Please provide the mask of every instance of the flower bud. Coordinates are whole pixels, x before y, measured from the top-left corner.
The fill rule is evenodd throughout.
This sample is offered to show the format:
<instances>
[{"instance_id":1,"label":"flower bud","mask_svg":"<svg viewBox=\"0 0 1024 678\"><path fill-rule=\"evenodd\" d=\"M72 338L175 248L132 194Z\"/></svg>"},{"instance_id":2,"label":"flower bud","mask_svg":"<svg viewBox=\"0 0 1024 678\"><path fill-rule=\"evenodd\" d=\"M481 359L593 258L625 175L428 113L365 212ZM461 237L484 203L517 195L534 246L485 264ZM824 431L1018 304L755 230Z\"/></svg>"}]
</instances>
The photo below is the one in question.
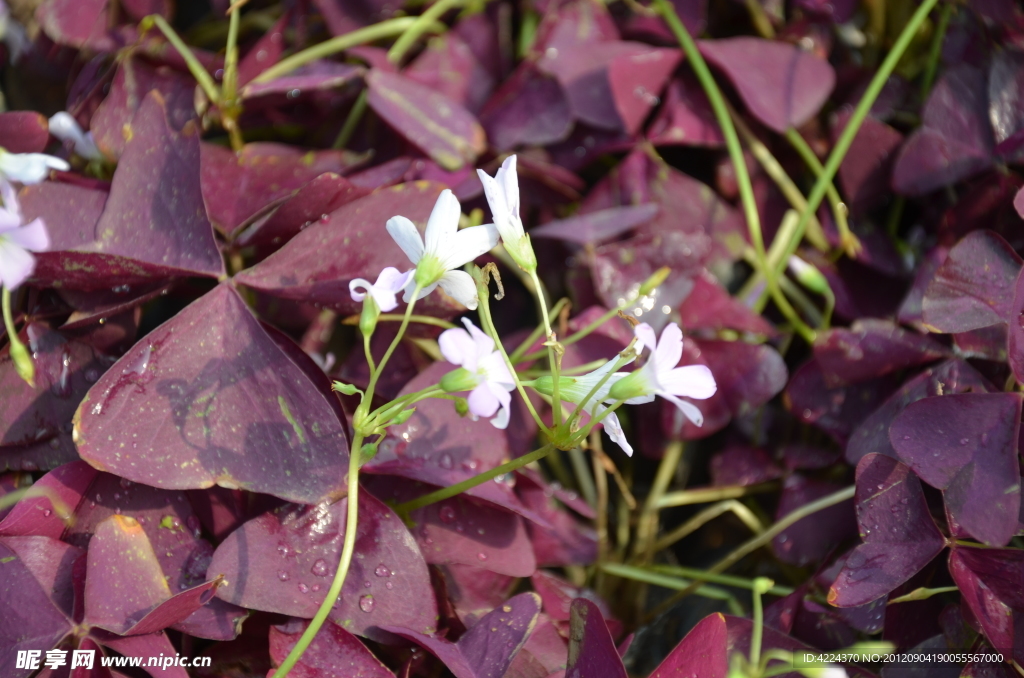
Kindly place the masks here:
<instances>
[{"instance_id":1,"label":"flower bud","mask_svg":"<svg viewBox=\"0 0 1024 678\"><path fill-rule=\"evenodd\" d=\"M367 337L371 337L375 330L380 314L380 309L373 297L369 294L364 298L359 323L359 328L362 334Z\"/></svg>"},{"instance_id":2,"label":"flower bud","mask_svg":"<svg viewBox=\"0 0 1024 678\"><path fill-rule=\"evenodd\" d=\"M389 425L399 425L405 423L415 412L417 408L409 408L401 412L393 418Z\"/></svg>"},{"instance_id":3,"label":"flower bud","mask_svg":"<svg viewBox=\"0 0 1024 678\"><path fill-rule=\"evenodd\" d=\"M10 355L15 365L16 370L19 376L31 387L35 387L34 379L35 371L33 360L26 347L16 336L12 335L10 345Z\"/></svg>"},{"instance_id":4,"label":"flower bud","mask_svg":"<svg viewBox=\"0 0 1024 678\"><path fill-rule=\"evenodd\" d=\"M793 254L788 261L788 267L790 271L799 282L807 289L818 294L825 295L830 291L830 286L826 278L816 267Z\"/></svg>"},{"instance_id":5,"label":"flower bud","mask_svg":"<svg viewBox=\"0 0 1024 678\"><path fill-rule=\"evenodd\" d=\"M337 392L347 395L353 395L362 391L355 386L338 381L334 381L332 385L332 389Z\"/></svg>"},{"instance_id":6,"label":"flower bud","mask_svg":"<svg viewBox=\"0 0 1024 678\"><path fill-rule=\"evenodd\" d=\"M536 256L533 249L529 235L524 233L522 236L515 240L507 239L503 241L505 249L512 259L526 272L534 272L537 267L537 263Z\"/></svg>"},{"instance_id":7,"label":"flower bud","mask_svg":"<svg viewBox=\"0 0 1024 678\"><path fill-rule=\"evenodd\" d=\"M367 443L362 446L360 450L360 466L364 465L374 458L378 450L378 444L374 442L372 443Z\"/></svg>"},{"instance_id":8,"label":"flower bud","mask_svg":"<svg viewBox=\"0 0 1024 678\"><path fill-rule=\"evenodd\" d=\"M466 417L470 412L468 400L460 397L455 399L454 403L457 414L461 417Z\"/></svg>"},{"instance_id":9,"label":"flower bud","mask_svg":"<svg viewBox=\"0 0 1024 678\"><path fill-rule=\"evenodd\" d=\"M648 382L648 378L643 370L635 370L614 383L609 391L609 397L614 400L619 401L648 396L653 392L653 388Z\"/></svg>"},{"instance_id":10,"label":"flower bud","mask_svg":"<svg viewBox=\"0 0 1024 678\"><path fill-rule=\"evenodd\" d=\"M470 391L479 386L479 377L464 368L460 367L442 376L439 385L446 393Z\"/></svg>"}]
</instances>

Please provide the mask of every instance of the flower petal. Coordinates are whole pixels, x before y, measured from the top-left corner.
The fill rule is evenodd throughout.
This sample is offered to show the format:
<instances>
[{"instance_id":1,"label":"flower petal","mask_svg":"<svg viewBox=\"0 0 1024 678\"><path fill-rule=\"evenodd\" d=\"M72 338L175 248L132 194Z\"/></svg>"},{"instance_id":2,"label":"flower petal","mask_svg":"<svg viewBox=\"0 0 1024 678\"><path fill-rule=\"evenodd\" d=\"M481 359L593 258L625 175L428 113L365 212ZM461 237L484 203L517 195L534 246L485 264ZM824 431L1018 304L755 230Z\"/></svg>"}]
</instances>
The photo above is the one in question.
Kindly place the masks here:
<instances>
[{"instance_id":1,"label":"flower petal","mask_svg":"<svg viewBox=\"0 0 1024 678\"><path fill-rule=\"evenodd\" d=\"M657 394L675 405L680 410L683 415L698 427L702 426L703 422L703 414L697 407L692 404L679 399L667 392L662 391L658 391Z\"/></svg>"},{"instance_id":2,"label":"flower petal","mask_svg":"<svg viewBox=\"0 0 1024 678\"><path fill-rule=\"evenodd\" d=\"M47 251L50 247L50 239L47 232L44 221L40 218L36 218L31 222L21 227L7 232L4 236L11 242L27 250L37 252Z\"/></svg>"},{"instance_id":3,"label":"flower petal","mask_svg":"<svg viewBox=\"0 0 1024 678\"><path fill-rule=\"evenodd\" d=\"M49 119L49 130L52 135L62 141L71 141L74 146L74 150L80 157L90 160L99 160L104 159L94 141L91 133L84 132L73 116L62 110Z\"/></svg>"},{"instance_id":4,"label":"flower petal","mask_svg":"<svg viewBox=\"0 0 1024 678\"><path fill-rule=\"evenodd\" d=\"M471 320L463 317L462 322L468 331L476 346L476 354L481 357L488 356L494 352L495 345L493 339L473 324Z\"/></svg>"},{"instance_id":5,"label":"flower petal","mask_svg":"<svg viewBox=\"0 0 1024 678\"><path fill-rule=\"evenodd\" d=\"M507 428L510 418L510 411L511 397L508 391L504 390L501 386L497 385L492 382L487 382L486 385L493 395L496 397L500 404L497 414L491 419L491 423L495 428L503 430Z\"/></svg>"},{"instance_id":6,"label":"flower petal","mask_svg":"<svg viewBox=\"0 0 1024 678\"><path fill-rule=\"evenodd\" d=\"M402 290L408 283L411 278L414 274L414 269L403 273L393 267L384 267L373 286L379 289L389 290L394 293Z\"/></svg>"},{"instance_id":7,"label":"flower petal","mask_svg":"<svg viewBox=\"0 0 1024 678\"><path fill-rule=\"evenodd\" d=\"M505 196L504 189L500 183L482 170L477 169L477 173L482 185L486 199L491 210L494 221L507 220L509 210Z\"/></svg>"},{"instance_id":8,"label":"flower petal","mask_svg":"<svg viewBox=\"0 0 1024 678\"><path fill-rule=\"evenodd\" d=\"M655 351L655 358L657 366L659 382L661 379L661 375L677 366L682 355L683 345L683 336L680 327L675 323L669 323L663 330Z\"/></svg>"},{"instance_id":9,"label":"flower petal","mask_svg":"<svg viewBox=\"0 0 1024 678\"><path fill-rule=\"evenodd\" d=\"M478 305L478 298L475 284L469 274L460 270L449 271L437 282L440 286L447 294L470 310L475 310Z\"/></svg>"},{"instance_id":10,"label":"flower petal","mask_svg":"<svg viewBox=\"0 0 1024 678\"><path fill-rule=\"evenodd\" d=\"M605 430L613 441L621 447L628 457L633 455L633 449L627 439L619 421L614 411L602 420Z\"/></svg>"},{"instance_id":11,"label":"flower petal","mask_svg":"<svg viewBox=\"0 0 1024 678\"><path fill-rule=\"evenodd\" d=\"M513 219L520 220L520 200L517 171L516 166L518 158L514 155L510 155L503 163L496 174L497 182L502 186L506 208Z\"/></svg>"},{"instance_id":12,"label":"flower petal","mask_svg":"<svg viewBox=\"0 0 1024 678\"><path fill-rule=\"evenodd\" d=\"M461 205L450 189L445 189L439 196L428 219L425 234L425 253L436 254L443 263L445 259L444 255L458 230L458 225L461 214Z\"/></svg>"},{"instance_id":13,"label":"flower petal","mask_svg":"<svg viewBox=\"0 0 1024 678\"><path fill-rule=\"evenodd\" d=\"M399 215L388 220L386 224L387 231L414 265L422 258L424 251L423 241L417 228L408 218Z\"/></svg>"},{"instance_id":14,"label":"flower petal","mask_svg":"<svg viewBox=\"0 0 1024 678\"><path fill-rule=\"evenodd\" d=\"M11 180L20 182L24 184L35 184L44 180L48 175L51 169L62 171L67 171L71 168L66 161L56 157L39 153L26 153L18 154L5 152L0 155L0 172Z\"/></svg>"},{"instance_id":15,"label":"flower petal","mask_svg":"<svg viewBox=\"0 0 1024 678\"><path fill-rule=\"evenodd\" d=\"M32 254L18 245L9 241L5 236L0 238L0 282L8 289L12 290L18 287L33 272L35 265L35 259Z\"/></svg>"},{"instance_id":16,"label":"flower petal","mask_svg":"<svg viewBox=\"0 0 1024 678\"><path fill-rule=\"evenodd\" d=\"M659 375L659 383L662 389L677 396L684 396L696 399L707 399L714 395L717 390L717 385L710 369L703 365L690 365L672 369Z\"/></svg>"},{"instance_id":17,"label":"flower petal","mask_svg":"<svg viewBox=\"0 0 1024 678\"><path fill-rule=\"evenodd\" d=\"M650 347L652 351L652 355L656 348L657 344L657 339L653 329L648 323L641 323L634 328L634 335L637 337L639 345L635 347L638 353L642 351L645 346Z\"/></svg>"},{"instance_id":18,"label":"flower petal","mask_svg":"<svg viewBox=\"0 0 1024 678\"><path fill-rule=\"evenodd\" d=\"M0 173L0 198L2 198L5 210L14 216L18 220L19 226L21 221L21 212L16 189Z\"/></svg>"},{"instance_id":19,"label":"flower petal","mask_svg":"<svg viewBox=\"0 0 1024 678\"><path fill-rule=\"evenodd\" d=\"M447 361L455 365L462 366L471 371L476 372L478 356L476 344L468 332L460 328L451 328L442 332L438 339L440 351Z\"/></svg>"},{"instance_id":20,"label":"flower petal","mask_svg":"<svg viewBox=\"0 0 1024 678\"><path fill-rule=\"evenodd\" d=\"M493 223L480 226L467 228L457 232L444 245L445 249L437 254L446 269L451 270L460 267L492 249L499 243L499 233L497 228Z\"/></svg>"},{"instance_id":21,"label":"flower petal","mask_svg":"<svg viewBox=\"0 0 1024 678\"><path fill-rule=\"evenodd\" d=\"M515 388L515 382L505 362L500 353L494 351L483 355L478 364L477 369L484 372L488 382L500 384L509 391Z\"/></svg>"},{"instance_id":22,"label":"flower petal","mask_svg":"<svg viewBox=\"0 0 1024 678\"><path fill-rule=\"evenodd\" d=\"M489 386L488 382L484 382L472 390L468 397L468 403L470 412L474 415L480 417L491 417L496 413L500 406L500 402L498 398Z\"/></svg>"},{"instance_id":23,"label":"flower petal","mask_svg":"<svg viewBox=\"0 0 1024 678\"><path fill-rule=\"evenodd\" d=\"M362 302L365 298L367 293L371 291L373 285L367 280L362 278L358 278L350 281L349 285L350 295L353 301L358 302ZM356 291L360 289L364 290L364 292Z\"/></svg>"}]
</instances>

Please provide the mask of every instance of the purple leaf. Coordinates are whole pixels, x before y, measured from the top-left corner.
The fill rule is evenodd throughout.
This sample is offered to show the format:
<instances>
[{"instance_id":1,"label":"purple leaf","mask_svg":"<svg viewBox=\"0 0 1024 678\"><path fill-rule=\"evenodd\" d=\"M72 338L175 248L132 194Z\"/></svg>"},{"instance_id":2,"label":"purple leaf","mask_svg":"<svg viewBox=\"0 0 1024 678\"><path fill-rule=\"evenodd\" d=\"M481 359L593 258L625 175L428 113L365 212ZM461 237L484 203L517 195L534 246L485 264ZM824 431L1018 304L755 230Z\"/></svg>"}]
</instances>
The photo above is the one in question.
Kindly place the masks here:
<instances>
[{"instance_id":1,"label":"purple leaf","mask_svg":"<svg viewBox=\"0 0 1024 678\"><path fill-rule=\"evenodd\" d=\"M531 238L550 238L582 245L593 244L617 237L642 224L649 222L660 210L654 203L634 206L614 207L550 222L529 231Z\"/></svg>"},{"instance_id":2,"label":"purple leaf","mask_svg":"<svg viewBox=\"0 0 1024 678\"><path fill-rule=\"evenodd\" d=\"M359 639L335 623L326 625L315 637L302 657L288 674L297 678L318 678L331 675L343 675L349 678L394 678L394 674L376 658ZM293 621L283 626L271 626L269 633L269 647L271 658L279 666L297 643L308 623Z\"/></svg>"},{"instance_id":3,"label":"purple leaf","mask_svg":"<svg viewBox=\"0 0 1024 678\"><path fill-rule=\"evenodd\" d=\"M963 332L1010 320L1014 296L1014 282L1021 270L1022 261L1002 237L992 231L980 230L969 234L953 247L926 289L922 302L923 322L936 332Z\"/></svg>"},{"instance_id":4,"label":"purple leaf","mask_svg":"<svg viewBox=\"0 0 1024 678\"><path fill-rule=\"evenodd\" d=\"M1016 549L979 549L958 547L951 550L948 569L961 593L963 601L994 648L1019 662L1024 650L1014 636L1019 636L1020 615L1024 613L1024 599L1020 584L1024 579L1024 553Z\"/></svg>"},{"instance_id":5,"label":"purple leaf","mask_svg":"<svg viewBox=\"0 0 1024 678\"><path fill-rule=\"evenodd\" d=\"M734 444L715 454L708 465L713 486L737 485L746 486L755 485L778 478L782 475L782 471L767 452L760 449Z\"/></svg>"},{"instance_id":6,"label":"purple leaf","mask_svg":"<svg viewBox=\"0 0 1024 678\"><path fill-rule=\"evenodd\" d=\"M535 593L523 593L510 599L502 606L485 615L455 643L398 627L384 627L388 631L400 635L419 644L440 659L457 678L502 678L535 626L540 610L540 599Z\"/></svg>"},{"instance_id":7,"label":"purple leaf","mask_svg":"<svg viewBox=\"0 0 1024 678\"><path fill-rule=\"evenodd\" d=\"M0 146L12 153L31 153L42 152L48 144L49 138L48 122L46 117L34 111L8 111L0 114Z\"/></svg>"},{"instance_id":8,"label":"purple leaf","mask_svg":"<svg viewBox=\"0 0 1024 678\"><path fill-rule=\"evenodd\" d=\"M855 321L849 329L841 328L832 329L819 335L814 346L814 355L824 374L826 384L832 387L865 381L896 371L934 361L947 355L947 351L942 345L927 337L907 331L888 320L864 319Z\"/></svg>"},{"instance_id":9,"label":"purple leaf","mask_svg":"<svg viewBox=\"0 0 1024 678\"><path fill-rule=\"evenodd\" d=\"M827 62L794 45L750 37L733 38L700 42L699 47L704 57L713 65L722 70L733 84L752 115L774 131L784 133L787 129L801 126L814 116L831 93L835 83L835 72Z\"/></svg>"},{"instance_id":10,"label":"purple leaf","mask_svg":"<svg viewBox=\"0 0 1024 678\"><path fill-rule=\"evenodd\" d=\"M485 132L473 115L462 106L441 93L401 75L375 69L366 77L369 94L368 102L375 112L410 142L429 156L445 169L454 170L474 161L486 148Z\"/></svg>"},{"instance_id":11,"label":"purple leaf","mask_svg":"<svg viewBox=\"0 0 1024 678\"><path fill-rule=\"evenodd\" d=\"M930 396L970 392L988 393L992 388L985 378L967 363L961 360L951 360L929 369L906 382L872 413L859 424L850 436L846 448L846 459L851 464L857 464L863 456L869 453L879 453L896 459L897 455L889 440L889 426L899 413L909 404Z\"/></svg>"},{"instance_id":12,"label":"purple leaf","mask_svg":"<svg viewBox=\"0 0 1024 678\"><path fill-rule=\"evenodd\" d=\"M271 494L291 501L314 502L338 489L347 463L346 436L330 400L277 345L253 316L233 288L225 283L190 305L139 342L95 384L76 414L76 440L80 455L98 468L109 470L127 479L169 489L200 489L217 484Z\"/></svg>"},{"instance_id":13,"label":"purple leaf","mask_svg":"<svg viewBox=\"0 0 1024 678\"><path fill-rule=\"evenodd\" d=\"M584 598L577 598L572 604L570 611L570 634L569 655L565 678L626 678L627 674L602 614L596 604Z\"/></svg>"},{"instance_id":14,"label":"purple leaf","mask_svg":"<svg viewBox=\"0 0 1024 678\"><path fill-rule=\"evenodd\" d=\"M197 118L194 105L195 82L191 76L166 66L154 66L129 54L119 63L108 93L91 117L90 127L98 147L108 158L120 159L129 140L134 137L131 126L133 119L150 91L158 91L166 104L168 121L171 128L180 132L187 123Z\"/></svg>"},{"instance_id":15,"label":"purple leaf","mask_svg":"<svg viewBox=\"0 0 1024 678\"><path fill-rule=\"evenodd\" d=\"M338 89L348 85L350 91L356 88L365 72L364 67L327 60L317 60L300 67L285 75L268 82L258 82L250 83L240 90L248 110L256 110L292 104L301 96L315 95L320 91Z\"/></svg>"},{"instance_id":16,"label":"purple leaf","mask_svg":"<svg viewBox=\"0 0 1024 678\"><path fill-rule=\"evenodd\" d=\"M656 117L647 129L647 139L656 146L667 145L676 145L718 148L724 145L724 139L710 104L695 77L687 73L673 80L669 85L664 97L665 101Z\"/></svg>"},{"instance_id":17,"label":"purple leaf","mask_svg":"<svg viewBox=\"0 0 1024 678\"><path fill-rule=\"evenodd\" d=\"M717 330L729 329L772 337L776 335L776 330L769 322L728 293L709 272L703 271L692 278L693 287L680 306L679 310L681 327L686 331L700 329Z\"/></svg>"},{"instance_id":18,"label":"purple leaf","mask_svg":"<svg viewBox=\"0 0 1024 678\"><path fill-rule=\"evenodd\" d=\"M77 459L70 437L72 417L77 406L92 385L107 368L111 362L91 346L82 342L68 339L42 324L31 323L23 337L35 357L35 387L28 386L18 375L6 349L0 360L0 390L4 395L0 400L0 470L7 468L22 470L48 470Z\"/></svg>"},{"instance_id":19,"label":"purple leaf","mask_svg":"<svg viewBox=\"0 0 1024 678\"><path fill-rule=\"evenodd\" d=\"M594 127L635 134L652 107L658 100L658 96L681 58L681 52L676 49L655 48L644 44L620 41L581 43L568 48L549 49L538 63L540 69L556 77L566 92L571 109L575 118Z\"/></svg>"},{"instance_id":20,"label":"purple leaf","mask_svg":"<svg viewBox=\"0 0 1024 678\"><path fill-rule=\"evenodd\" d=\"M0 540L0 598L4 612L0 620L0 671L3 675L20 678L29 676L32 671L15 668L18 650L45 650L52 647L73 629L69 611L60 609L71 596L71 571L74 561L82 555L81 550L46 537L8 537Z\"/></svg>"},{"instance_id":21,"label":"purple leaf","mask_svg":"<svg viewBox=\"0 0 1024 678\"><path fill-rule=\"evenodd\" d=\"M480 111L480 119L491 145L502 151L512 150L518 146L545 145L565 139L572 128L572 111L566 94L556 79L541 72L531 62L524 62L496 91Z\"/></svg>"},{"instance_id":22,"label":"purple leaf","mask_svg":"<svg viewBox=\"0 0 1024 678\"><path fill-rule=\"evenodd\" d=\"M577 520L566 510L560 509L552 497L554 491L537 477L532 475L517 474L516 491L526 506L547 520L551 527L545 527L531 523L527 524L537 566L560 567L571 565L589 565L597 558L597 537L593 529Z\"/></svg>"},{"instance_id":23,"label":"purple leaf","mask_svg":"<svg viewBox=\"0 0 1024 678\"><path fill-rule=\"evenodd\" d=\"M907 140L900 152L893 167L892 184L896 192L909 195L921 195L978 173L993 163L994 142L988 116L988 101L985 72L968 64L959 64L947 70L934 86L922 112L922 125Z\"/></svg>"},{"instance_id":24,"label":"purple leaf","mask_svg":"<svg viewBox=\"0 0 1024 678\"><path fill-rule=\"evenodd\" d=\"M784 562L801 567L816 563L825 557L830 551L855 533L855 527L852 501L844 501L798 521L774 538L772 544L777 557ZM804 505L841 490L842 486L831 482L809 478L796 472L785 479L776 514L777 521Z\"/></svg>"},{"instance_id":25,"label":"purple leaf","mask_svg":"<svg viewBox=\"0 0 1024 678\"><path fill-rule=\"evenodd\" d=\"M347 498L331 504L323 503L312 506L285 505L251 520L227 537L215 552L208 572L226 577L227 584L218 590L218 597L240 606L311 619L323 601L337 568L345 533ZM426 564L407 529L392 511L364 491L359 496L359 525L353 559L341 595L329 618L353 633L381 640L377 627L389 625L432 633L437 611L433 596L419 595L430 587Z\"/></svg>"},{"instance_id":26,"label":"purple leaf","mask_svg":"<svg viewBox=\"0 0 1024 678\"><path fill-rule=\"evenodd\" d=\"M892 423L889 433L891 443L898 454L925 482L943 491L947 507L960 525L969 533L986 544L1001 546L1006 544L1016 531L1020 506L1020 477L1017 461L1017 448L1023 396L1017 393L970 393L926 398L908 405Z\"/></svg>"},{"instance_id":27,"label":"purple leaf","mask_svg":"<svg viewBox=\"0 0 1024 678\"><path fill-rule=\"evenodd\" d=\"M369 194L369 190L357 187L337 174L330 172L325 172L297 190L268 215L257 220L251 227L240 234L237 241L239 248L255 244L279 245L288 241L303 229L346 204Z\"/></svg>"},{"instance_id":28,"label":"purple leaf","mask_svg":"<svg viewBox=\"0 0 1024 678\"><path fill-rule=\"evenodd\" d=\"M477 112L487 100L495 84L491 75L475 56L470 46L454 32L431 38L426 48L408 67L403 73L409 78L433 89L465 107L468 111Z\"/></svg>"},{"instance_id":29,"label":"purple leaf","mask_svg":"<svg viewBox=\"0 0 1024 678\"><path fill-rule=\"evenodd\" d=\"M847 558L828 595L828 602L839 607L860 606L882 597L912 577L944 548L945 540L930 516L920 482L908 467L893 459L882 455L869 454L857 465L856 496L857 518L863 542Z\"/></svg>"},{"instance_id":30,"label":"purple leaf","mask_svg":"<svg viewBox=\"0 0 1024 678\"><path fill-rule=\"evenodd\" d=\"M614 21L605 5L586 0L574 0L555 7L549 7L537 29L535 50L545 55L551 47L558 51L566 50L578 45L619 40L619 34Z\"/></svg>"},{"instance_id":31,"label":"purple leaf","mask_svg":"<svg viewBox=\"0 0 1024 678\"><path fill-rule=\"evenodd\" d=\"M348 285L351 280L359 277L374 280L383 268L391 266L404 270L414 267L385 229L385 221L399 213L423 228L442 188L439 184L414 182L380 190L344 205L330 215L327 221L320 220L304 230L267 259L235 276L236 282L275 296L318 304L337 309L342 314L358 313L362 305L352 301ZM451 315L459 307L454 301L444 301L438 292L416 305L419 312ZM324 257L323 252L333 252L334 256Z\"/></svg>"},{"instance_id":32,"label":"purple leaf","mask_svg":"<svg viewBox=\"0 0 1024 678\"><path fill-rule=\"evenodd\" d=\"M1008 317L1007 354L1009 365L1018 382L1024 382L1024 270L1023 268L1017 279L1014 289L1014 296Z\"/></svg>"},{"instance_id":33,"label":"purple leaf","mask_svg":"<svg viewBox=\"0 0 1024 678\"><path fill-rule=\"evenodd\" d=\"M112 635L103 637L98 639L102 644L125 656L142 657L142 666L146 666L152 658L159 662L163 656L174 656L178 654L177 649L171 643L165 632L144 635L117 637ZM154 678L190 678L186 669L179 666L171 666L166 669L155 670L150 675Z\"/></svg>"},{"instance_id":34,"label":"purple leaf","mask_svg":"<svg viewBox=\"0 0 1024 678\"><path fill-rule=\"evenodd\" d=\"M202 194L213 224L225 234L234 235L239 228L249 223L267 209L285 199L324 172L341 173L347 165L345 155L339 151L309 151L300 148L273 143L249 143L237 154L226 148L205 143L200 146Z\"/></svg>"},{"instance_id":35,"label":"purple leaf","mask_svg":"<svg viewBox=\"0 0 1024 678\"><path fill-rule=\"evenodd\" d=\"M865 118L854 139L852 144L839 169L839 178L844 194L849 197L851 209L858 214L863 214L881 205L888 198L891 172L896 152L903 140L903 135L885 123L869 115ZM837 140L849 121L852 111L844 110L835 116L831 131L833 143Z\"/></svg>"},{"instance_id":36,"label":"purple leaf","mask_svg":"<svg viewBox=\"0 0 1024 678\"><path fill-rule=\"evenodd\" d=\"M727 632L726 618L721 614L715 613L704 618L693 627L651 674L649 678L675 678L689 675L693 678L724 678L728 675Z\"/></svg>"},{"instance_id":37,"label":"purple leaf","mask_svg":"<svg viewBox=\"0 0 1024 678\"><path fill-rule=\"evenodd\" d=\"M1024 128L1024 117L1022 113L1024 102L1021 98L1021 88L1024 83L1024 54L1013 49L994 50L988 76L988 116L991 123L995 144L1000 145L1018 135Z\"/></svg>"},{"instance_id":38,"label":"purple leaf","mask_svg":"<svg viewBox=\"0 0 1024 678\"><path fill-rule=\"evenodd\" d=\"M265 70L278 62L286 49L286 33L292 17L289 12L285 12L278 21L251 46L238 64L238 86L243 87Z\"/></svg>"},{"instance_id":39,"label":"purple leaf","mask_svg":"<svg viewBox=\"0 0 1024 678\"><path fill-rule=\"evenodd\" d=\"M87 48L93 51L112 51L115 47L108 33L109 0L49 0L40 5L36 16L41 28L54 42L76 48Z\"/></svg>"}]
</instances>

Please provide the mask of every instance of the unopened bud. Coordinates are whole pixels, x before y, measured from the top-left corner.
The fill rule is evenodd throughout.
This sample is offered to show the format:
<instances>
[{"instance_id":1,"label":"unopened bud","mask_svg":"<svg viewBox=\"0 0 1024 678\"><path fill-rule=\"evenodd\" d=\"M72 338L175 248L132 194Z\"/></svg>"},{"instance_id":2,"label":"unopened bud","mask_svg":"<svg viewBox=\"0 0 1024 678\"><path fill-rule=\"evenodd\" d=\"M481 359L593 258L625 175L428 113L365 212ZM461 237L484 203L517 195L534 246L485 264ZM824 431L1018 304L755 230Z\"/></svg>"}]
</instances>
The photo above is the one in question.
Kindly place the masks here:
<instances>
[{"instance_id":1,"label":"unopened bud","mask_svg":"<svg viewBox=\"0 0 1024 678\"><path fill-rule=\"evenodd\" d=\"M352 395L363 392L355 386L338 381L334 381L332 385L332 389L337 392L347 395Z\"/></svg>"},{"instance_id":2,"label":"unopened bud","mask_svg":"<svg viewBox=\"0 0 1024 678\"><path fill-rule=\"evenodd\" d=\"M14 363L18 375L31 387L35 387L34 379L35 371L34 364L31 356L27 349L17 336L12 334L10 344L10 355Z\"/></svg>"},{"instance_id":3,"label":"unopened bud","mask_svg":"<svg viewBox=\"0 0 1024 678\"><path fill-rule=\"evenodd\" d=\"M824 276L816 267L797 256L793 254L788 261L788 267L790 271L794 276L804 287L813 292L824 295L830 293L830 287L827 280Z\"/></svg>"},{"instance_id":4,"label":"unopened bud","mask_svg":"<svg viewBox=\"0 0 1024 678\"><path fill-rule=\"evenodd\" d=\"M638 296L647 296L665 281L671 272L671 267L664 266L653 273L640 287L638 291Z\"/></svg>"},{"instance_id":5,"label":"unopened bud","mask_svg":"<svg viewBox=\"0 0 1024 678\"><path fill-rule=\"evenodd\" d=\"M363 306L359 321L359 328L362 334L367 337L371 337L375 330L380 314L380 310L372 295L367 294L363 301Z\"/></svg>"},{"instance_id":6,"label":"unopened bud","mask_svg":"<svg viewBox=\"0 0 1024 678\"><path fill-rule=\"evenodd\" d=\"M468 400L460 397L454 400L455 407L457 414L461 417L466 417L469 413L469 407Z\"/></svg>"},{"instance_id":7,"label":"unopened bud","mask_svg":"<svg viewBox=\"0 0 1024 678\"><path fill-rule=\"evenodd\" d=\"M417 408L412 408L404 410L394 417L390 423L392 425L397 425L405 423L415 412Z\"/></svg>"},{"instance_id":8,"label":"unopened bud","mask_svg":"<svg viewBox=\"0 0 1024 678\"><path fill-rule=\"evenodd\" d=\"M362 466L374 458L378 450L378 443L365 443L360 450L360 465Z\"/></svg>"},{"instance_id":9,"label":"unopened bud","mask_svg":"<svg viewBox=\"0 0 1024 678\"><path fill-rule=\"evenodd\" d=\"M444 375L440 380L439 385L445 392L450 393L469 391L475 388L479 383L477 376L467 370L467 369L460 367Z\"/></svg>"}]
</instances>

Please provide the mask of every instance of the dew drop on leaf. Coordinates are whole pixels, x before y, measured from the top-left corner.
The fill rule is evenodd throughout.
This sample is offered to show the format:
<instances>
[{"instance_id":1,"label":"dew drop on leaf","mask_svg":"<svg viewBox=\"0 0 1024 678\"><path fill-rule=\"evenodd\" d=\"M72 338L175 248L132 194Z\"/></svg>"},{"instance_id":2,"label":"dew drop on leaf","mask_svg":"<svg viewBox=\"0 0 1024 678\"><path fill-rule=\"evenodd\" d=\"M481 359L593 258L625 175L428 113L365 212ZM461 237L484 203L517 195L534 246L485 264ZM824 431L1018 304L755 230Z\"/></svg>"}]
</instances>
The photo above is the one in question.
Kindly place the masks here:
<instances>
[{"instance_id":1,"label":"dew drop on leaf","mask_svg":"<svg viewBox=\"0 0 1024 678\"><path fill-rule=\"evenodd\" d=\"M367 613L371 612L374 608L376 603L372 595L368 594L360 597L359 602L359 606L362 611Z\"/></svg>"}]
</instances>

